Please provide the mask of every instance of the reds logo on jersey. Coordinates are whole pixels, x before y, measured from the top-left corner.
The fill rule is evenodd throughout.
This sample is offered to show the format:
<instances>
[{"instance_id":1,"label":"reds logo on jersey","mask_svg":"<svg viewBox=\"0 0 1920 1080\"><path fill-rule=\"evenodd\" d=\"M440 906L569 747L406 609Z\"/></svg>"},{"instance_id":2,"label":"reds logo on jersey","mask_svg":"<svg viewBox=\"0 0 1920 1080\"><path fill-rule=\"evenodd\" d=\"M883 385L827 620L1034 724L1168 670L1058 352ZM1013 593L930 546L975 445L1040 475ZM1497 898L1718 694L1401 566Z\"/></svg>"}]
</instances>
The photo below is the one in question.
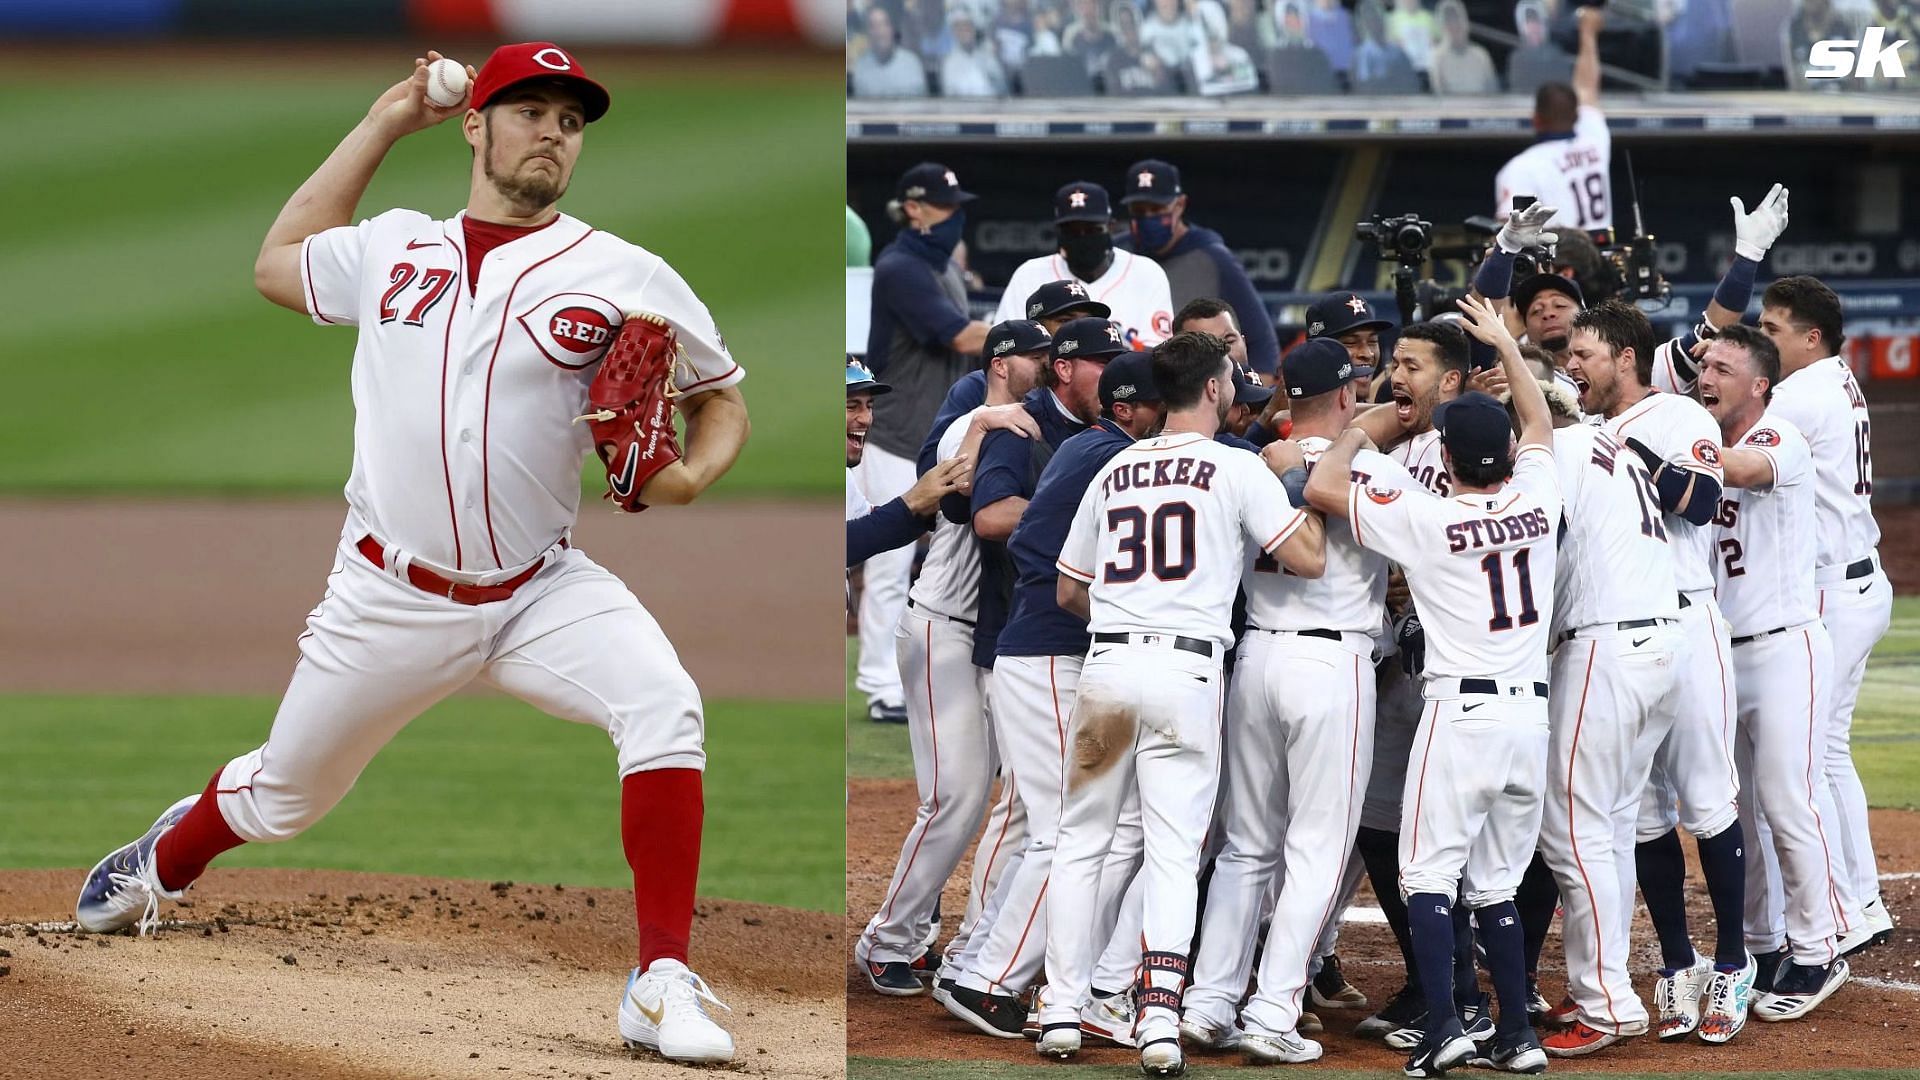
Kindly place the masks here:
<instances>
[{"instance_id":1,"label":"reds logo on jersey","mask_svg":"<svg viewBox=\"0 0 1920 1080\"><path fill-rule=\"evenodd\" d=\"M1693 455L1700 461L1708 466L1718 468L1721 464L1721 460L1719 447L1711 441L1703 439L1696 441L1692 448Z\"/></svg>"},{"instance_id":2,"label":"reds logo on jersey","mask_svg":"<svg viewBox=\"0 0 1920 1080\"><path fill-rule=\"evenodd\" d=\"M1775 430L1762 428L1751 432L1743 441L1750 445L1770 447L1781 445L1781 436Z\"/></svg>"},{"instance_id":3,"label":"reds logo on jersey","mask_svg":"<svg viewBox=\"0 0 1920 1080\"><path fill-rule=\"evenodd\" d=\"M603 298L585 293L562 293L541 301L518 317L518 321L542 355L559 367L575 370L587 367L600 359L613 338L622 320L617 306Z\"/></svg>"}]
</instances>

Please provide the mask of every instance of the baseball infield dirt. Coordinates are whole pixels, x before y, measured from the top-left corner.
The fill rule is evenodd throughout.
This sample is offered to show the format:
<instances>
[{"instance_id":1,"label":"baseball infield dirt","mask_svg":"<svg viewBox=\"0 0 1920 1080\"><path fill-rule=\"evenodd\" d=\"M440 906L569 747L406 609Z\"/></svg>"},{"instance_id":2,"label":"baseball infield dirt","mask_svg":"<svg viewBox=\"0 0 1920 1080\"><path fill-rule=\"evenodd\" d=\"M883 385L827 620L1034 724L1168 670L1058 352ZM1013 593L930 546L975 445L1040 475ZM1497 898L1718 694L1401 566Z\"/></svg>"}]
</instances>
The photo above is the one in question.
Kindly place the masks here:
<instances>
[{"instance_id":1,"label":"baseball infield dirt","mask_svg":"<svg viewBox=\"0 0 1920 1080\"><path fill-rule=\"evenodd\" d=\"M1805 1020L1777 1025L1755 1022L1731 1043L1715 1048L1699 1043L1662 1044L1646 1036L1579 1060L1580 1070L1691 1073L1734 1071L1875 1068L1920 1059L1920 931L1920 919L1920 813L1874 811L1873 833L1882 873L1912 875L1883 882L1883 897L1901 925L1892 941L1855 957L1855 979ZM849 1056L1042 1063L1029 1042L981 1036L927 997L885 999L872 991L852 962L852 945L883 895L917 801L911 780L860 780L852 784L848 833L848 921L844 944ZM1340 934L1338 949L1347 976L1376 1006L1398 989L1404 977L1399 955L1385 924L1348 923ZM1399 1070L1406 1055L1348 1034L1365 1011L1323 1011L1325 1057L1317 1065L1288 1068ZM1643 911L1636 919L1633 965L1637 990L1652 1003L1651 971L1659 957ZM1562 954L1556 928L1543 953L1542 992L1555 1001L1564 985ZM1690 879L1689 904L1696 942L1710 945L1711 912L1696 870ZM1137 1060L1133 1051L1091 1044L1079 1060L1125 1066ZM965 910L965 862L943 895L942 912L957 914ZM1239 1055L1195 1058L1196 1064L1239 1066ZM1356 905L1373 907L1372 895L1364 887ZM956 927L950 916L942 942Z\"/></svg>"},{"instance_id":2,"label":"baseball infield dirt","mask_svg":"<svg viewBox=\"0 0 1920 1080\"><path fill-rule=\"evenodd\" d=\"M74 934L65 929L84 868L0 872L0 1075L53 1079L103 1074L337 1078L685 1076L683 1067L620 1048L614 1020L635 934L630 896L622 891L313 871L212 870L154 940ZM34 553L0 568L0 692L277 693L289 677L302 620L320 596L338 534L343 504L333 499L277 502L0 502L0 550ZM825 564L841 550L841 523L824 504L723 503L623 518L589 506L575 541L625 580L659 620L707 697L836 700L843 694L838 572ZM735 1072L791 1078L843 1076L845 1027L838 916L702 899L693 932L692 963L734 1011L717 1015L736 1037ZM794 559L776 568L762 550L773 536ZM817 573L802 564L808 551L821 553Z\"/></svg>"}]
</instances>

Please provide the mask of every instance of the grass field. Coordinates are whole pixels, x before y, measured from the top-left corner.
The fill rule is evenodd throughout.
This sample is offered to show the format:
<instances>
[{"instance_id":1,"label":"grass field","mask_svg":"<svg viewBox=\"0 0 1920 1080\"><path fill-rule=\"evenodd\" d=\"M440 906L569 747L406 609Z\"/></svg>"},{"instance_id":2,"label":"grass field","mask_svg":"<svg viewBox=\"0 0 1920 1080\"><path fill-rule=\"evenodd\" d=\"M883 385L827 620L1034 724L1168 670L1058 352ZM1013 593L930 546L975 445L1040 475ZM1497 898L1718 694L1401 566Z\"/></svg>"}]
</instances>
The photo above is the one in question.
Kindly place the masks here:
<instances>
[{"instance_id":1,"label":"grass field","mask_svg":"<svg viewBox=\"0 0 1920 1080\"><path fill-rule=\"evenodd\" d=\"M220 866L306 867L605 886L631 886L632 878L621 854L614 752L598 729L556 721L510 699L454 698L414 722L376 758L337 809L306 833L285 844L249 845L221 858ZM276 701L257 697L13 697L0 699L9 750L0 756L0 867L85 866L140 832L170 802L202 787L217 766L263 741ZM844 809L841 761L831 738L841 721L831 705L709 701L701 894L832 912L844 911Z\"/></svg>"},{"instance_id":2,"label":"grass field","mask_svg":"<svg viewBox=\"0 0 1920 1080\"><path fill-rule=\"evenodd\" d=\"M12 207L0 253L0 291L14 316L0 322L0 362L9 392L0 401L0 493L195 492L335 493L343 486L352 459L348 373L355 335L272 306L252 289L251 268L263 235L286 199L405 68L406 53L397 49L399 71L343 56L332 74L311 63L269 73L200 62L188 76L156 77L152 64L88 70L88 79L0 75L0 99L9 103L9 151L0 157L0 201ZM716 495L833 494L841 483L830 376L842 346L842 216L831 211L844 198L843 82L831 61L762 75L739 61L711 66L697 60L602 62L592 68L613 94L614 108L590 129L565 211L663 255L703 297L749 377L743 387L753 411L753 440ZM454 122L406 138L388 158L360 206L360 217L401 205L447 217L465 205L469 153Z\"/></svg>"},{"instance_id":3,"label":"grass field","mask_svg":"<svg viewBox=\"0 0 1920 1080\"><path fill-rule=\"evenodd\" d=\"M1896 598L1893 625L1876 648L1859 698L1853 725L1854 758L1872 806L1920 809L1920 716L1912 705L1920 695L1920 597ZM863 698L852 686L858 641L849 638L847 719L848 735L847 761L849 777L902 778L913 776L912 761L905 727L868 723Z\"/></svg>"}]
</instances>

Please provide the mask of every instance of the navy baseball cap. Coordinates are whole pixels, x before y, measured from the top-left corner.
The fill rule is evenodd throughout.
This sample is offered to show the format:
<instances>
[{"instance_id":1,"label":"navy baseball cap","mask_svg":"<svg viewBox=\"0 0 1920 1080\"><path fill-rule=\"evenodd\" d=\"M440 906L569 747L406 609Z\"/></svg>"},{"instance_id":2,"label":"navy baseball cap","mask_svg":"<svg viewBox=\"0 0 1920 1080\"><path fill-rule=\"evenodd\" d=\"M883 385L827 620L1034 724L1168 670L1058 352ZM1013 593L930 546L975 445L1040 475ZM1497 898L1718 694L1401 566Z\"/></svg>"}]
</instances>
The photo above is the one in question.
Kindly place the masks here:
<instances>
[{"instance_id":1,"label":"navy baseball cap","mask_svg":"<svg viewBox=\"0 0 1920 1080\"><path fill-rule=\"evenodd\" d=\"M1067 310L1082 309L1086 314L1106 318L1111 315L1110 307L1092 298L1084 285L1074 279L1047 282L1031 293L1026 302L1026 314L1029 319L1046 318Z\"/></svg>"},{"instance_id":2,"label":"navy baseball cap","mask_svg":"<svg viewBox=\"0 0 1920 1080\"><path fill-rule=\"evenodd\" d=\"M976 196L963 190L954 171L941 164L928 162L919 164L907 170L901 177L895 193L899 199L912 199L943 206L963 203L974 200Z\"/></svg>"},{"instance_id":3,"label":"navy baseball cap","mask_svg":"<svg viewBox=\"0 0 1920 1080\"><path fill-rule=\"evenodd\" d=\"M848 354L846 365L846 391L849 396L858 393L868 393L876 396L891 392L892 387L879 381L861 360Z\"/></svg>"},{"instance_id":4,"label":"navy baseball cap","mask_svg":"<svg viewBox=\"0 0 1920 1080\"><path fill-rule=\"evenodd\" d=\"M1074 181L1058 189L1054 198L1056 224L1075 221L1105 223L1112 219L1108 194L1100 185L1084 181Z\"/></svg>"},{"instance_id":5,"label":"navy baseball cap","mask_svg":"<svg viewBox=\"0 0 1920 1080\"><path fill-rule=\"evenodd\" d=\"M1102 409L1110 410L1115 403L1158 402L1162 400L1153 381L1150 354L1131 350L1110 360L1102 372L1097 386Z\"/></svg>"},{"instance_id":6,"label":"navy baseball cap","mask_svg":"<svg viewBox=\"0 0 1920 1080\"><path fill-rule=\"evenodd\" d=\"M1559 291L1573 300L1576 305L1584 309L1585 304L1583 295L1575 280L1553 273L1538 273L1524 280L1513 291L1513 302L1517 311L1523 316L1533 301L1544 291Z\"/></svg>"},{"instance_id":7,"label":"navy baseball cap","mask_svg":"<svg viewBox=\"0 0 1920 1080\"><path fill-rule=\"evenodd\" d=\"M1433 422L1443 445L1455 460L1490 465L1506 457L1513 437L1512 422L1505 408L1494 398L1482 392L1472 391L1437 406L1433 413Z\"/></svg>"},{"instance_id":8,"label":"navy baseball cap","mask_svg":"<svg viewBox=\"0 0 1920 1080\"><path fill-rule=\"evenodd\" d=\"M988 331L983 348L983 355L989 358L1040 351L1049 351L1053 339L1039 323L1022 319L1004 321L995 325Z\"/></svg>"},{"instance_id":9,"label":"navy baseball cap","mask_svg":"<svg viewBox=\"0 0 1920 1080\"><path fill-rule=\"evenodd\" d=\"M1355 292L1329 293L1307 309L1307 331L1310 338L1332 338L1350 331L1364 329L1384 330L1393 327L1392 321L1377 315L1368 301Z\"/></svg>"},{"instance_id":10,"label":"navy baseball cap","mask_svg":"<svg viewBox=\"0 0 1920 1080\"><path fill-rule=\"evenodd\" d=\"M1334 391L1354 378L1354 366L1346 348L1330 337L1309 338L1286 354L1281 360L1281 372L1290 399L1315 397Z\"/></svg>"},{"instance_id":11,"label":"navy baseball cap","mask_svg":"<svg viewBox=\"0 0 1920 1080\"><path fill-rule=\"evenodd\" d=\"M1120 201L1124 206L1139 202L1159 204L1170 203L1183 193L1180 174L1177 166L1155 159L1146 159L1129 165L1123 189L1127 192Z\"/></svg>"},{"instance_id":12,"label":"navy baseball cap","mask_svg":"<svg viewBox=\"0 0 1920 1080\"><path fill-rule=\"evenodd\" d=\"M1055 333L1052 340L1052 359L1085 359L1103 361L1117 354L1131 351L1118 324L1100 317L1081 317L1065 322Z\"/></svg>"},{"instance_id":13,"label":"navy baseball cap","mask_svg":"<svg viewBox=\"0 0 1920 1080\"><path fill-rule=\"evenodd\" d=\"M1234 369L1235 403L1247 405L1257 411L1265 406L1275 393L1274 389L1257 382L1252 378L1247 370L1236 365Z\"/></svg>"}]
</instances>

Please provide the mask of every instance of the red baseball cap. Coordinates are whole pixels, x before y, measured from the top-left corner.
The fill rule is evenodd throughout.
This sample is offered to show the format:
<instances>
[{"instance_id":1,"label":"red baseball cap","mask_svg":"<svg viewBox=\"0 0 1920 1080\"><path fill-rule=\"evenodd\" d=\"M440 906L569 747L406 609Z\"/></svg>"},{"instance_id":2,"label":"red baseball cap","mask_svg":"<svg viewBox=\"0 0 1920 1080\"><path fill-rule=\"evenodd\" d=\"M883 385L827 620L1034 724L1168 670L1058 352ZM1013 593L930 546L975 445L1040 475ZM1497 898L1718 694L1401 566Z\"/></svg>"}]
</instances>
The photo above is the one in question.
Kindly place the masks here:
<instances>
[{"instance_id":1,"label":"red baseball cap","mask_svg":"<svg viewBox=\"0 0 1920 1080\"><path fill-rule=\"evenodd\" d=\"M610 95L605 88L587 76L576 58L552 42L537 41L505 45L496 49L478 71L471 99L471 108L483 109L505 90L522 82L537 79L559 79L571 83L581 99L587 123L601 118L610 106Z\"/></svg>"}]
</instances>

